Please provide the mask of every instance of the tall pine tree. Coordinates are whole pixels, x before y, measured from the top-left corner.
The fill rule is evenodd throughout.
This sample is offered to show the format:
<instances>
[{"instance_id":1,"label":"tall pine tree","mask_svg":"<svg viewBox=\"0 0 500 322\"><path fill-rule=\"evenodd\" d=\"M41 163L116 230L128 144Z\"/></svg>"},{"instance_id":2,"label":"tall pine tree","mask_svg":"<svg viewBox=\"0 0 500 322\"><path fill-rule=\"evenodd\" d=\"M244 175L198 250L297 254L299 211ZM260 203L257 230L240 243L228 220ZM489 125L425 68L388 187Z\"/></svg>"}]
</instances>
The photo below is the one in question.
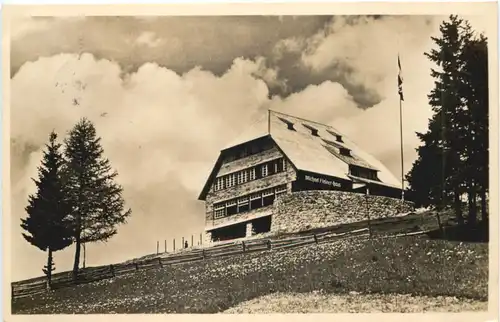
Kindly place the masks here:
<instances>
[{"instance_id":1,"label":"tall pine tree","mask_svg":"<svg viewBox=\"0 0 500 322\"><path fill-rule=\"evenodd\" d=\"M412 194L420 205L430 205L440 209L448 206L452 206L460 223L465 222L462 214L463 196L467 196L468 214L468 223L475 225L477 196L479 191L481 198L484 219L486 215L486 205L488 185L488 102L487 61L487 40L481 35L478 39L469 24L456 16L450 16L449 20L442 23L440 27L441 36L431 38L438 47L425 54L439 69L432 69L431 74L435 81L435 86L429 95L429 102L435 115L430 119L427 133L416 133L424 145L417 149L418 157L407 177Z\"/></svg>"},{"instance_id":2,"label":"tall pine tree","mask_svg":"<svg viewBox=\"0 0 500 322\"><path fill-rule=\"evenodd\" d=\"M71 217L72 221L73 236L76 246L73 269L73 278L77 279L80 262L81 244L100 241L105 242L117 233L117 225L125 223L131 213L131 209L125 210L122 195L122 188L114 182L118 172L113 171L108 160L103 157L103 149L100 143L101 138L97 137L94 125L88 119L82 118L69 133L69 137L65 141L66 148L65 153L67 164L68 188L73 208Z\"/></svg>"},{"instance_id":3,"label":"tall pine tree","mask_svg":"<svg viewBox=\"0 0 500 322\"><path fill-rule=\"evenodd\" d=\"M489 107L488 86L488 70L487 39L482 34L476 36L470 25L466 22L465 31L468 36L465 42L462 54L462 58L465 63L462 72L462 89L461 94L466 106L466 110L465 117L468 124L467 132L467 140L465 146L467 153L466 162L469 203L469 224L474 225L477 218L476 201L478 194L481 200L481 216L483 220L487 221L487 197L489 182L489 151L488 111Z\"/></svg>"},{"instance_id":4,"label":"tall pine tree","mask_svg":"<svg viewBox=\"0 0 500 322\"><path fill-rule=\"evenodd\" d=\"M47 263L44 268L43 271L47 277L47 287L50 288L51 284L52 273L55 269L53 259L53 252L61 250L69 246L72 242L72 233L68 226L68 217L71 211L67 196L63 174L64 161L60 151L61 144L56 142L57 136L55 132L50 132L49 142L46 146L46 150L43 155L42 164L38 169L39 173L38 180L33 179L37 188L37 192L29 196L27 208L25 208L28 215L26 219L21 219L21 226L25 232L23 236L27 242L48 253Z\"/></svg>"}]
</instances>

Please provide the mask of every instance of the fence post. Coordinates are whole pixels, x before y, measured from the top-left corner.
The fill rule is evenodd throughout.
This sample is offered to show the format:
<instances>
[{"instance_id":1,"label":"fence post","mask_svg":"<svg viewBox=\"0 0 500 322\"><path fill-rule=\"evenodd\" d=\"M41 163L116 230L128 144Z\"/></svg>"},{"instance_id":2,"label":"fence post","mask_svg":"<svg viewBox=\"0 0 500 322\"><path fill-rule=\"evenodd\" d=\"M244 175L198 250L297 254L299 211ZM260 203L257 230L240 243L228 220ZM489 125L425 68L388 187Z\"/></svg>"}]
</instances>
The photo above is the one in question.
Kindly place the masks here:
<instances>
[{"instance_id":1,"label":"fence post","mask_svg":"<svg viewBox=\"0 0 500 322\"><path fill-rule=\"evenodd\" d=\"M114 268L112 264L111 263L110 268L111 276L114 277L115 277L114 270Z\"/></svg>"},{"instance_id":2,"label":"fence post","mask_svg":"<svg viewBox=\"0 0 500 322\"><path fill-rule=\"evenodd\" d=\"M173 240L173 251L175 251L175 237Z\"/></svg>"},{"instance_id":3,"label":"fence post","mask_svg":"<svg viewBox=\"0 0 500 322\"><path fill-rule=\"evenodd\" d=\"M242 241L243 252L246 252L246 246L244 241Z\"/></svg>"},{"instance_id":4,"label":"fence post","mask_svg":"<svg viewBox=\"0 0 500 322\"><path fill-rule=\"evenodd\" d=\"M267 241L267 245L269 250L271 249L271 241L269 238Z\"/></svg>"},{"instance_id":5,"label":"fence post","mask_svg":"<svg viewBox=\"0 0 500 322\"><path fill-rule=\"evenodd\" d=\"M166 254L167 250L167 242L168 241L164 240L164 251Z\"/></svg>"},{"instance_id":6,"label":"fence post","mask_svg":"<svg viewBox=\"0 0 500 322\"><path fill-rule=\"evenodd\" d=\"M136 262L134 263L136 270L139 270L139 267L138 262Z\"/></svg>"},{"instance_id":7,"label":"fence post","mask_svg":"<svg viewBox=\"0 0 500 322\"><path fill-rule=\"evenodd\" d=\"M202 256L204 260L205 258L205 251L206 250L202 249Z\"/></svg>"},{"instance_id":8,"label":"fence post","mask_svg":"<svg viewBox=\"0 0 500 322\"><path fill-rule=\"evenodd\" d=\"M318 244L318 240L316 234L314 233L313 235L315 243Z\"/></svg>"},{"instance_id":9,"label":"fence post","mask_svg":"<svg viewBox=\"0 0 500 322\"><path fill-rule=\"evenodd\" d=\"M371 240L372 236L372 232L371 221L369 211L369 194L370 194L368 186L366 188L366 208L367 222L369 234L369 237Z\"/></svg>"},{"instance_id":10,"label":"fence post","mask_svg":"<svg viewBox=\"0 0 500 322\"><path fill-rule=\"evenodd\" d=\"M161 258L158 258L159 266L162 267L163 267L162 264Z\"/></svg>"},{"instance_id":11,"label":"fence post","mask_svg":"<svg viewBox=\"0 0 500 322\"><path fill-rule=\"evenodd\" d=\"M194 245L194 235L192 235L191 238L191 247L195 246Z\"/></svg>"},{"instance_id":12,"label":"fence post","mask_svg":"<svg viewBox=\"0 0 500 322\"><path fill-rule=\"evenodd\" d=\"M441 234L443 234L443 229L442 224L440 218L439 212L437 211L436 210L436 215L439 228Z\"/></svg>"}]
</instances>

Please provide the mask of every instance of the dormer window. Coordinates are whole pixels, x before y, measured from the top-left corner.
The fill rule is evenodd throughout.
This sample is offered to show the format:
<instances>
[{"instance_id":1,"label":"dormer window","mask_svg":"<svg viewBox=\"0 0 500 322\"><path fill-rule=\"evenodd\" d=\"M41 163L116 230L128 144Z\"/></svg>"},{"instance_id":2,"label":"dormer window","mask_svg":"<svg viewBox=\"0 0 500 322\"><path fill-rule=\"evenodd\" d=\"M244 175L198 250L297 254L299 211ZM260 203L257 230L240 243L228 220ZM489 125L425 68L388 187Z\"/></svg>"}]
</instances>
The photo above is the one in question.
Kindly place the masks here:
<instances>
[{"instance_id":1,"label":"dormer window","mask_svg":"<svg viewBox=\"0 0 500 322\"><path fill-rule=\"evenodd\" d=\"M353 157L352 156L350 152L351 152L349 149L345 148L340 148L339 151L340 149L340 154L343 156Z\"/></svg>"},{"instance_id":2,"label":"dormer window","mask_svg":"<svg viewBox=\"0 0 500 322\"><path fill-rule=\"evenodd\" d=\"M295 131L294 124L291 122L285 119L281 118L278 118L287 125L288 130L290 130Z\"/></svg>"},{"instance_id":3,"label":"dormer window","mask_svg":"<svg viewBox=\"0 0 500 322\"><path fill-rule=\"evenodd\" d=\"M318 130L315 128L307 124L303 124L303 126L310 130L312 135L315 136L319 136L318 134Z\"/></svg>"},{"instance_id":4,"label":"dormer window","mask_svg":"<svg viewBox=\"0 0 500 322\"><path fill-rule=\"evenodd\" d=\"M327 130L327 132L331 134L331 135L336 137L336 141L342 143L343 143L343 140L341 135L331 130Z\"/></svg>"}]
</instances>

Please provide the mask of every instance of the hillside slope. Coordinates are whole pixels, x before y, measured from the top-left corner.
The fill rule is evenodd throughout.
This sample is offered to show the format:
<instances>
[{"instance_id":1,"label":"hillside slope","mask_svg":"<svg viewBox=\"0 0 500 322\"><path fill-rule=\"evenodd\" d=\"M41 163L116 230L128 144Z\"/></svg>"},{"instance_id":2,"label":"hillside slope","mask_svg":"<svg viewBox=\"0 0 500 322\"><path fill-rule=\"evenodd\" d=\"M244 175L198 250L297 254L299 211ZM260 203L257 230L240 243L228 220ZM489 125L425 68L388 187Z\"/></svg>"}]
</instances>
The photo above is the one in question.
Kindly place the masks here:
<instances>
[{"instance_id":1,"label":"hillside slope","mask_svg":"<svg viewBox=\"0 0 500 322\"><path fill-rule=\"evenodd\" d=\"M353 291L365 293L390 293L435 296L439 295L487 301L488 265L488 245L484 243L465 243L440 240L430 240L427 236L413 237L387 238L370 240L365 238L348 239L322 244L284 250L273 250L221 258L142 271L99 282L62 289L47 294L13 300L11 312L24 314L63 313L210 313L221 312L242 302L275 292L302 293L322 290L326 293L344 294Z\"/></svg>"}]
</instances>

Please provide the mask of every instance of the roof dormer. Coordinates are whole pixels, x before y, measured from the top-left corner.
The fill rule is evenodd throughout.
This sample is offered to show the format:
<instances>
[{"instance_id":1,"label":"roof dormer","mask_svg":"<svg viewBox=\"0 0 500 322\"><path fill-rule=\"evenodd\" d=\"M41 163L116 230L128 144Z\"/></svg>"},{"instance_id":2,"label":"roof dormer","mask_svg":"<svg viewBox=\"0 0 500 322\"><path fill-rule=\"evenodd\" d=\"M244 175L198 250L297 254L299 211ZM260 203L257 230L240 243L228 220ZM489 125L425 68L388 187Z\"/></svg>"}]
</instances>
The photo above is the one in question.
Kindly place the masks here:
<instances>
[{"instance_id":1,"label":"roof dormer","mask_svg":"<svg viewBox=\"0 0 500 322\"><path fill-rule=\"evenodd\" d=\"M285 123L287 126L288 130L296 131L294 127L294 123L292 123L292 122L280 117L278 117L278 119Z\"/></svg>"},{"instance_id":2,"label":"roof dormer","mask_svg":"<svg viewBox=\"0 0 500 322\"><path fill-rule=\"evenodd\" d=\"M310 130L312 135L315 136L319 137L318 131L319 130L307 124L302 124L304 127Z\"/></svg>"}]
</instances>

